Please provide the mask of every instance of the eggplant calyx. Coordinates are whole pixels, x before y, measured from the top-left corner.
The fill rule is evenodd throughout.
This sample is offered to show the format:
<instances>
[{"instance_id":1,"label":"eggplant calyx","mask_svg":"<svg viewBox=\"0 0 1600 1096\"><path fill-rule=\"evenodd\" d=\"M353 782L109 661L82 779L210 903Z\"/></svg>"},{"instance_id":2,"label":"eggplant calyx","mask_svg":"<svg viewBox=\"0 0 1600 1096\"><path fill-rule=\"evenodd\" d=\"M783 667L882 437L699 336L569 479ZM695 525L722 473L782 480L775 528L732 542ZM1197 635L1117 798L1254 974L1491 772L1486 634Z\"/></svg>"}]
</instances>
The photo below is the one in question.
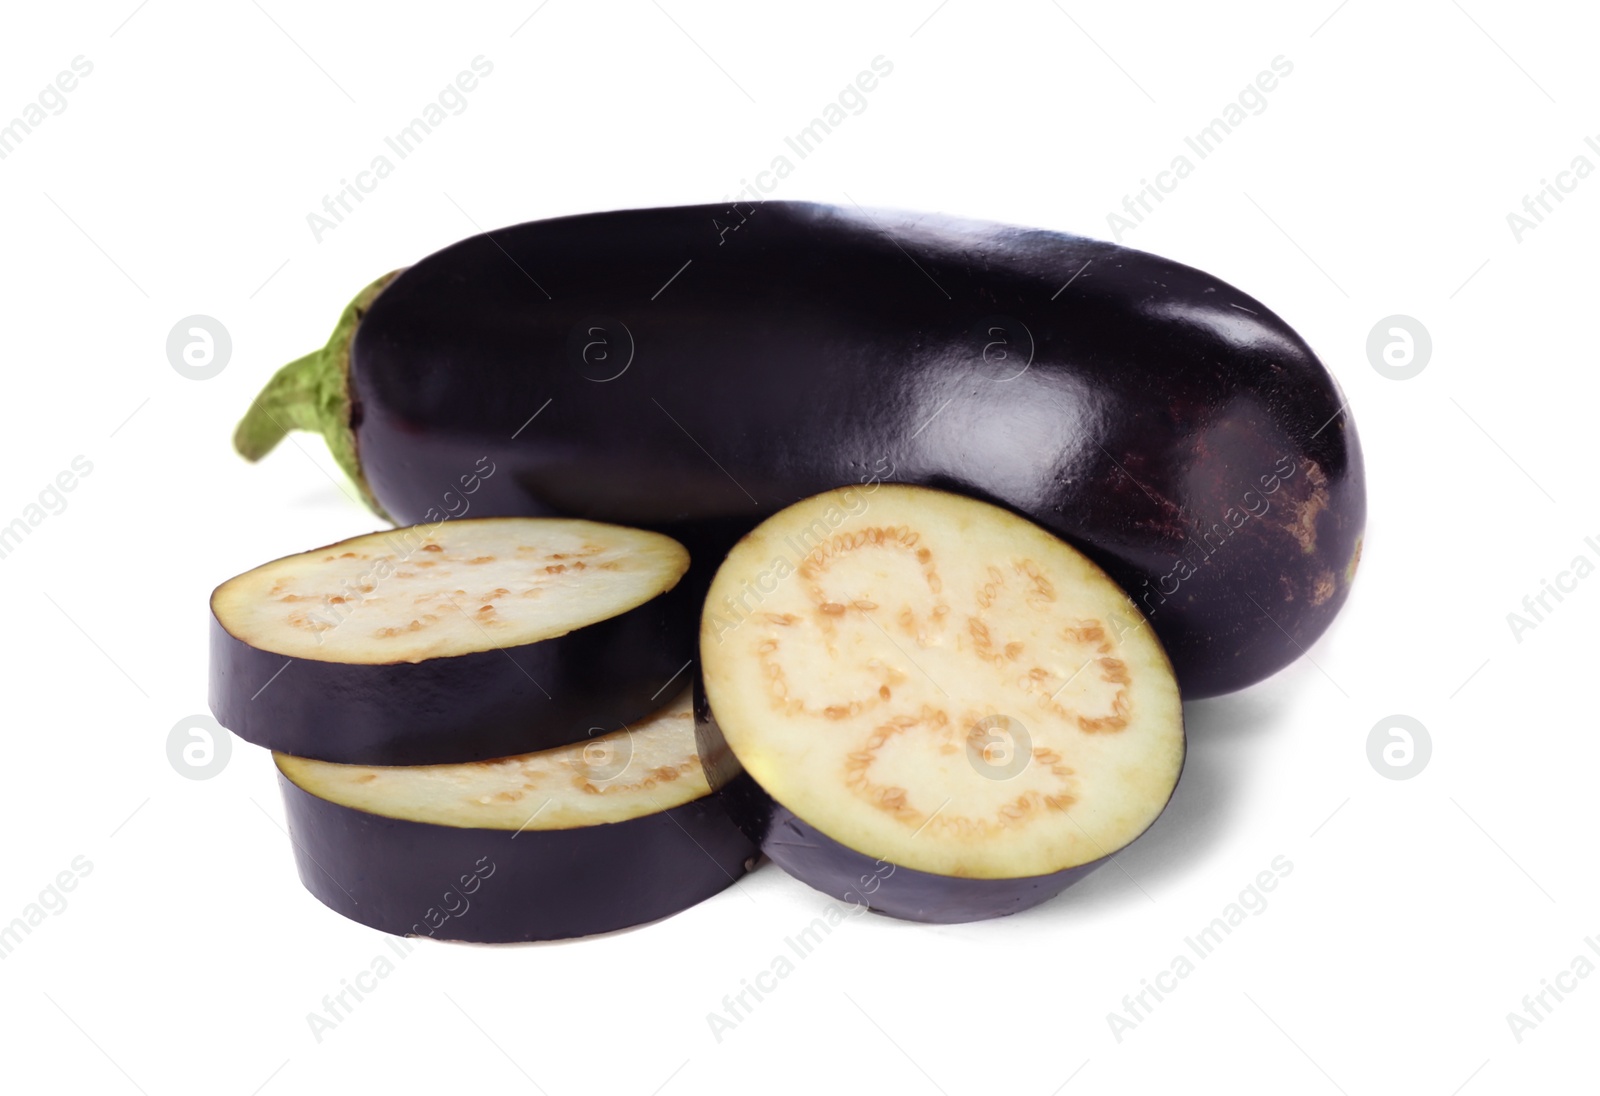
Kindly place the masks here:
<instances>
[{"instance_id":1,"label":"eggplant calyx","mask_svg":"<svg viewBox=\"0 0 1600 1096\"><path fill-rule=\"evenodd\" d=\"M268 454L291 430L306 430L322 435L334 459L359 490L365 504L382 518L391 520L373 494L362 472L352 420L352 406L349 388L350 347L362 317L382 290L401 272L395 270L368 285L346 306L325 346L282 367L255 398L233 433L235 451L253 463Z\"/></svg>"}]
</instances>

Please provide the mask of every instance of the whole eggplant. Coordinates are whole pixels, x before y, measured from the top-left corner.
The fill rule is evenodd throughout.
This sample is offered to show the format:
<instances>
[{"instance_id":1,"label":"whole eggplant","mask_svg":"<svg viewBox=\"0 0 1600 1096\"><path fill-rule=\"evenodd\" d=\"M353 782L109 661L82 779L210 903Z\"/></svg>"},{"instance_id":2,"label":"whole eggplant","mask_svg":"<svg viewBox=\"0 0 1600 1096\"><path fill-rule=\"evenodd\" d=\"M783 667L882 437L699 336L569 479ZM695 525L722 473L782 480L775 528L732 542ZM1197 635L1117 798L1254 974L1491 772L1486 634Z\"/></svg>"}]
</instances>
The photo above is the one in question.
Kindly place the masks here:
<instances>
[{"instance_id":1,"label":"whole eggplant","mask_svg":"<svg viewBox=\"0 0 1600 1096\"><path fill-rule=\"evenodd\" d=\"M1366 502L1359 442L1339 387L1304 341L1261 303L1201 271L1151 255L1057 232L928 215L773 202L607 212L528 223L466 239L368 287L347 310L327 347L280 370L240 425L235 444L256 460L290 428L318 429L374 507L404 523L472 515L566 515L657 529L716 557L763 518L800 499L840 485L900 482L968 493L1025 515L1083 550L1123 585L1157 631L1189 700L1239 690L1287 666L1318 638L1345 601L1360 553Z\"/></svg>"}]
</instances>

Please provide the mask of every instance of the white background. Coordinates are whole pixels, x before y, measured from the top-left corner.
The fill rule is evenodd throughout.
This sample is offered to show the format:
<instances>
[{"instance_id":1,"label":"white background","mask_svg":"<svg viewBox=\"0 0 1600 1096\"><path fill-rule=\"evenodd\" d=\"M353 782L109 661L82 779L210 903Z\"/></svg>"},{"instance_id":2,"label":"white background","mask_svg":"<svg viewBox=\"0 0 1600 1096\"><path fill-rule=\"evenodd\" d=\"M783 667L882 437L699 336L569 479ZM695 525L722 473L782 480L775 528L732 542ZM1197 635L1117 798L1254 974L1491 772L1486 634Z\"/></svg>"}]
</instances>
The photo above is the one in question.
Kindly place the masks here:
<instances>
[{"instance_id":1,"label":"white background","mask_svg":"<svg viewBox=\"0 0 1600 1096\"><path fill-rule=\"evenodd\" d=\"M1595 242L1600 178L1588 178L1519 243L1505 217L1600 135L1593 21L1556 2L1089 4L1080 2L716 5L688 0L428 5L123 2L12 7L0 40L0 121L18 111L79 54L94 71L0 166L0 290L6 367L0 525L17 516L79 454L94 470L0 567L6 621L6 768L0 806L0 923L17 915L78 855L94 868L0 966L0 1086L89 1092L654 1091L1127 1093L1200 1085L1206 1091L1484 1094L1589 1088L1600 979L1592 976L1518 1043L1505 1017L1600 935L1592 795L1600 753L1591 705L1600 578L1586 580L1518 642L1505 618L1600 535L1593 499ZM251 468L230 452L231 427L274 367L322 343L342 302L369 279L484 227L601 208L716 201L733 194L880 53L894 73L772 196L938 210L1110 237L1106 217L1280 54L1294 73L1123 242L1205 268L1266 301L1310 340L1344 387L1366 451L1371 509L1363 569L1342 618L1306 659L1254 690L1189 707L1189 770L1167 815L1113 866L1039 909L1002 921L936 928L865 916L846 922L720 1043L705 1020L828 901L770 866L701 907L641 930L579 943L494 949L426 942L319 1044L305 1017L386 948L385 937L331 914L299 888L267 754L241 743L214 780L185 780L166 759L168 729L205 708L205 597L217 581L271 557L374 528L310 436ZM342 224L317 242L305 218L479 54L494 74ZM1271 900L1119 1043L1106 1020L1279 854L1295 865ZM233 334L232 361L215 380L184 380L166 361L167 331L195 312L218 317ZM1396 712L1422 720L1434 743L1431 763L1412 780L1386 780L1367 760L1368 732ZM1432 332L1433 359L1415 380L1391 381L1367 362L1368 331L1398 312Z\"/></svg>"}]
</instances>

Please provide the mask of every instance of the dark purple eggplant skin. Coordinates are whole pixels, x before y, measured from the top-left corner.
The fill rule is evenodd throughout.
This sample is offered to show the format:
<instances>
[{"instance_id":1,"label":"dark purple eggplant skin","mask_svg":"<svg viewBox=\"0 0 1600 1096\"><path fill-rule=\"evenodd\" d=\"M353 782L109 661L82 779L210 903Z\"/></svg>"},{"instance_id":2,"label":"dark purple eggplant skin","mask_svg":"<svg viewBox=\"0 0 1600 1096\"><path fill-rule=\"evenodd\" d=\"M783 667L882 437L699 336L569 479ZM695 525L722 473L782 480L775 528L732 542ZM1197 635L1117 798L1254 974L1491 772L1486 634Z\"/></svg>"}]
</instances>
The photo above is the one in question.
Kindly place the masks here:
<instances>
[{"instance_id":1,"label":"dark purple eggplant skin","mask_svg":"<svg viewBox=\"0 0 1600 1096\"><path fill-rule=\"evenodd\" d=\"M681 580L674 588L628 612L545 641L411 663L353 664L296 659L254 647L230 634L213 614L210 625L210 708L220 724L248 742L287 753L332 762L375 765L412 765L486 760L561 746L615 730L658 709L665 686L696 655L695 633L703 588Z\"/></svg>"},{"instance_id":2,"label":"dark purple eggplant skin","mask_svg":"<svg viewBox=\"0 0 1600 1096\"><path fill-rule=\"evenodd\" d=\"M390 818L335 804L307 792L279 773L299 877L309 893L338 914L388 934L484 943L534 942L575 938L646 924L682 911L736 883L758 856L757 846L735 824L721 790L666 811L621 822L568 829L509 831L452 827Z\"/></svg>"},{"instance_id":3,"label":"dark purple eggplant skin","mask_svg":"<svg viewBox=\"0 0 1600 1096\"><path fill-rule=\"evenodd\" d=\"M958 878L919 871L866 856L832 839L774 801L762 850L772 862L808 885L839 900L900 919L928 923L963 923L1011 915L1044 903L1106 862L1106 858L1046 875L1000 879Z\"/></svg>"},{"instance_id":4,"label":"dark purple eggplant skin","mask_svg":"<svg viewBox=\"0 0 1600 1096\"><path fill-rule=\"evenodd\" d=\"M1346 598L1359 554L1366 507L1360 446L1340 389L1305 341L1261 303L1198 269L1108 243L1054 232L933 216L774 201L735 210L713 206L618 211L534 222L475 236L422 260L385 287L359 322L349 357L350 416L361 474L380 504L400 522L446 513L568 515L659 529L700 551L721 552L770 513L829 488L885 481L936 487L981 498L1028 517L1082 549L1127 590L1159 633L1188 700L1235 691L1283 669L1322 634Z\"/></svg>"},{"instance_id":5,"label":"dark purple eggplant skin","mask_svg":"<svg viewBox=\"0 0 1600 1096\"><path fill-rule=\"evenodd\" d=\"M700 676L693 683L693 708L698 748L701 758L727 756L732 770L740 772L740 780L727 785L724 792L729 809L743 832L773 862L800 881L845 903L904 920L929 923L962 923L1009 916L1048 901L1110 860L1110 856L1046 875L995 879L964 878L919 871L861 853L833 839L777 801L737 765L710 706ZM716 773L708 768L708 778L716 780Z\"/></svg>"}]
</instances>

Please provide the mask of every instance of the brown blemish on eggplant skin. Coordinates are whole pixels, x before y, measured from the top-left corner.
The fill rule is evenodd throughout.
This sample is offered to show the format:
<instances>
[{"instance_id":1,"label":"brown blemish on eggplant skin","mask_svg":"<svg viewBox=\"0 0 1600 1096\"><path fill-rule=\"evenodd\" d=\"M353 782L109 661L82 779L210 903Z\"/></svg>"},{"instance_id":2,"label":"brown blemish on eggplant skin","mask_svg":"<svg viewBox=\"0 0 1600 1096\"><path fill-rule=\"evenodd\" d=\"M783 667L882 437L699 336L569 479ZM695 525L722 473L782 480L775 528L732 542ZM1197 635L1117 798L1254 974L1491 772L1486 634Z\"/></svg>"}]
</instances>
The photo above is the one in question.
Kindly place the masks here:
<instances>
[{"instance_id":1,"label":"brown blemish on eggplant skin","mask_svg":"<svg viewBox=\"0 0 1600 1096\"><path fill-rule=\"evenodd\" d=\"M1315 606L1319 606L1327 602L1336 593L1336 582L1332 572L1325 571L1317 576L1312 590L1311 603Z\"/></svg>"},{"instance_id":2,"label":"brown blemish on eggplant skin","mask_svg":"<svg viewBox=\"0 0 1600 1096\"><path fill-rule=\"evenodd\" d=\"M1307 459L1304 463L1304 472L1312 488L1306 498L1289 505L1293 519L1283 527L1295 539L1304 554L1309 555L1316 553L1317 543L1317 519L1329 506L1329 494L1327 488L1327 478L1315 461ZM1313 604L1322 604L1314 599Z\"/></svg>"}]
</instances>

